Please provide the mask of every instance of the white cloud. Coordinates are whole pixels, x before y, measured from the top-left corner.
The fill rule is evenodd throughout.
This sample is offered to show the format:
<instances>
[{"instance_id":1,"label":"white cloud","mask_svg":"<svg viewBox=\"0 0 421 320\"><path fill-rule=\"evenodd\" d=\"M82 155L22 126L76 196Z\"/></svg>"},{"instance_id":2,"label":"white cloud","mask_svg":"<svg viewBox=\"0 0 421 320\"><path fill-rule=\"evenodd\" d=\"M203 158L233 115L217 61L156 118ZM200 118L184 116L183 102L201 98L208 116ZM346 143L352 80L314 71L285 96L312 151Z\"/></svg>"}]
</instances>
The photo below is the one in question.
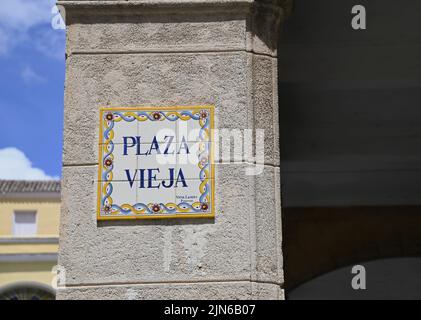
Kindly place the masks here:
<instances>
[{"instance_id":1,"label":"white cloud","mask_svg":"<svg viewBox=\"0 0 421 320\"><path fill-rule=\"evenodd\" d=\"M15 29L27 29L38 24L43 23L51 19L51 9L52 5L50 0L9 0L7 1L2 1L2 5L0 7L0 24Z\"/></svg>"},{"instance_id":2,"label":"white cloud","mask_svg":"<svg viewBox=\"0 0 421 320\"><path fill-rule=\"evenodd\" d=\"M13 147L8 148L0 149L0 179L28 180L44 180L59 179L56 177L52 177L48 175L42 170L38 168L34 168L29 160L23 152L18 149Z\"/></svg>"},{"instance_id":3,"label":"white cloud","mask_svg":"<svg viewBox=\"0 0 421 320\"><path fill-rule=\"evenodd\" d=\"M45 54L45 46L55 45L57 40L49 38L60 38L58 50L64 50L64 46L60 41L64 42L63 31L57 30L53 30L51 24L54 16L52 9L55 4L55 0L1 0L0 11L0 55L9 53L20 43L25 41L33 43L36 49ZM40 33L36 34L30 34L31 30L40 26L44 26L44 35L40 38ZM60 37L55 33L61 33ZM58 56L63 57L64 53ZM55 48L49 48L50 50Z\"/></svg>"},{"instance_id":4,"label":"white cloud","mask_svg":"<svg viewBox=\"0 0 421 320\"><path fill-rule=\"evenodd\" d=\"M27 66L22 70L21 75L21 76L26 85L30 85L43 83L47 80L45 78L35 72L31 67Z\"/></svg>"}]
</instances>

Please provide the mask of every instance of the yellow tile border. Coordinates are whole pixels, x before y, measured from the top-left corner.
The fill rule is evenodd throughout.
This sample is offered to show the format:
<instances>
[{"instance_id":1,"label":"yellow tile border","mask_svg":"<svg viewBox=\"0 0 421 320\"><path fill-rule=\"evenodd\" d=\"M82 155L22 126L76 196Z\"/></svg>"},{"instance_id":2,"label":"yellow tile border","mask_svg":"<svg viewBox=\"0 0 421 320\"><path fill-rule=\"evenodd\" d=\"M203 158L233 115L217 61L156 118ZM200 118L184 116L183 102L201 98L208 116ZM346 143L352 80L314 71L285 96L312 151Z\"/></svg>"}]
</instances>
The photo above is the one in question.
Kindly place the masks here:
<instances>
[{"instance_id":1,"label":"yellow tile border","mask_svg":"<svg viewBox=\"0 0 421 320\"><path fill-rule=\"evenodd\" d=\"M98 155L98 167L97 212L97 221L108 220L127 220L150 219L163 219L186 218L215 218L215 175L214 152L214 137L213 137L215 109L215 105L197 105L195 106L142 106L120 107L113 107L109 106L100 108L99 117L100 117L99 122L100 127L99 134L99 141L98 146L99 150ZM146 111L157 112L169 110L204 110L202 109L209 110L210 114L210 137L209 141L210 147L210 163L211 173L210 178L211 192L210 196L211 204L210 213L200 214L201 213L188 214L184 214L146 215L141 214L128 216L101 216L101 207L102 187L100 182L103 170L102 148L104 129L104 112L125 111Z\"/></svg>"}]
</instances>

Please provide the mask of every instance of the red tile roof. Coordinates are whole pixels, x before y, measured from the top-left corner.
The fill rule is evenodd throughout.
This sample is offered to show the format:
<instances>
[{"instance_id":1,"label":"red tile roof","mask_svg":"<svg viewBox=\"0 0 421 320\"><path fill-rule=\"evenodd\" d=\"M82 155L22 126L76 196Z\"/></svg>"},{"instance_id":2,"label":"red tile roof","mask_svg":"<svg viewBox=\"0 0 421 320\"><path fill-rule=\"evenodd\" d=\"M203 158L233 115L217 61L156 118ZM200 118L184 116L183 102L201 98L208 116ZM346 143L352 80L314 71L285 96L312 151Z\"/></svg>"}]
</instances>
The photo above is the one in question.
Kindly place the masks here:
<instances>
[{"instance_id":1,"label":"red tile roof","mask_svg":"<svg viewBox=\"0 0 421 320\"><path fill-rule=\"evenodd\" d=\"M4 195L14 193L33 193L31 192L38 193L60 193L61 187L61 181L57 180L37 181L15 180L0 180L0 195Z\"/></svg>"}]
</instances>

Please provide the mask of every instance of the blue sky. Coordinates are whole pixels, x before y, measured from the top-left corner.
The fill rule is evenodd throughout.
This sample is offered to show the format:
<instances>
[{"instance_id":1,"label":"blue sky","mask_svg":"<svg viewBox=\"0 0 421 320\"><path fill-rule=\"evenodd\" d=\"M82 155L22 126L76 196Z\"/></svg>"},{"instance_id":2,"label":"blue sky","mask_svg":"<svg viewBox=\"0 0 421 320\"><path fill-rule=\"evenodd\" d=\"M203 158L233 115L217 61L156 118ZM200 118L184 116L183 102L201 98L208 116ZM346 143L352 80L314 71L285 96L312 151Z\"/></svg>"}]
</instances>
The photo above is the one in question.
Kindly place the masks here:
<instances>
[{"instance_id":1,"label":"blue sky","mask_svg":"<svg viewBox=\"0 0 421 320\"><path fill-rule=\"evenodd\" d=\"M2 118L0 129L0 179L46 179L60 177L61 167L64 79L65 69L65 31L61 29L54 29L52 25L58 21L53 9L55 0L8 0L0 2L0 111Z\"/></svg>"}]
</instances>

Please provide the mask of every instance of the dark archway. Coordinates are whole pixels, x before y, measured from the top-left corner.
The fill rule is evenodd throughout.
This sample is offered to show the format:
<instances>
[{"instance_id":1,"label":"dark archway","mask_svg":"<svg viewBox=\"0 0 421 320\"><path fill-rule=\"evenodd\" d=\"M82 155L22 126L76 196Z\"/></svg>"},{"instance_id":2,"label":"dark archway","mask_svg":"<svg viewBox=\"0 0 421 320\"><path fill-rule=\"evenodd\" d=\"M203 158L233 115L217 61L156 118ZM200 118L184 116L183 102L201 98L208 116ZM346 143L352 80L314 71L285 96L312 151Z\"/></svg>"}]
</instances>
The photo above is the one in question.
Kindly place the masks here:
<instances>
[{"instance_id":1,"label":"dark archway","mask_svg":"<svg viewBox=\"0 0 421 320\"><path fill-rule=\"evenodd\" d=\"M421 2L414 0L405 0L399 3L400 14L396 15L390 8L396 6L393 0L362 0L357 3L350 0L295 0L292 12L284 26L279 52L279 89L284 256L285 286L287 293L308 281L328 272L360 262L391 257L421 256L421 99L421 44L421 22L417 14L421 9ZM358 3L367 8L367 30L357 32L351 28L351 9Z\"/></svg>"}]
</instances>

